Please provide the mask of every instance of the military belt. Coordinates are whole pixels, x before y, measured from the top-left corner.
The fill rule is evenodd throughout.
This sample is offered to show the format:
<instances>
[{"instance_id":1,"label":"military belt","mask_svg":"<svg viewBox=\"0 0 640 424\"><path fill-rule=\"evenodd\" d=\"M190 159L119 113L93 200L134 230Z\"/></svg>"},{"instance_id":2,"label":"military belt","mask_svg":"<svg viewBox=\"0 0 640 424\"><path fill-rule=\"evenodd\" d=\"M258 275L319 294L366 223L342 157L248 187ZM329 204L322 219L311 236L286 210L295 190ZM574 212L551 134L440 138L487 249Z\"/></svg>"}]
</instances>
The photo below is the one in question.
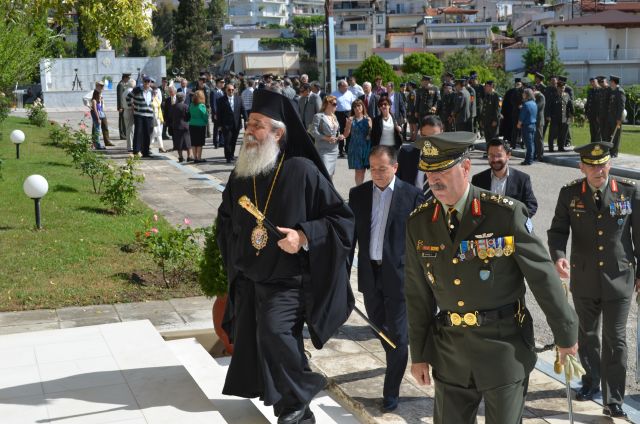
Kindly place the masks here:
<instances>
[{"instance_id":1,"label":"military belt","mask_svg":"<svg viewBox=\"0 0 640 424\"><path fill-rule=\"evenodd\" d=\"M512 304L506 305L496 309L484 311L461 312L441 311L436 317L442 326L453 327L479 327L509 317L513 317L517 321L521 320L519 318L524 311L524 303L517 302Z\"/></svg>"}]
</instances>

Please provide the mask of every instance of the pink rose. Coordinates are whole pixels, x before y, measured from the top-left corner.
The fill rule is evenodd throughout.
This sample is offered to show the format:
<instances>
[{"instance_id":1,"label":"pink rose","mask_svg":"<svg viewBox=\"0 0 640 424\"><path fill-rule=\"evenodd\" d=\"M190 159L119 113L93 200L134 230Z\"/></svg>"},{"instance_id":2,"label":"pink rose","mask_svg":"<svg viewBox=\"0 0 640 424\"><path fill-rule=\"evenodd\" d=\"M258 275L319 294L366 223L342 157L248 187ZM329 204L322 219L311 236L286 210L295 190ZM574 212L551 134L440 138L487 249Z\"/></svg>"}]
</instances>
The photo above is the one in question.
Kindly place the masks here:
<instances>
[{"instance_id":1,"label":"pink rose","mask_svg":"<svg viewBox=\"0 0 640 424\"><path fill-rule=\"evenodd\" d=\"M183 221L185 225L189 225L191 224L191 220L187 218L184 218L184 221Z\"/></svg>"},{"instance_id":2,"label":"pink rose","mask_svg":"<svg viewBox=\"0 0 640 424\"><path fill-rule=\"evenodd\" d=\"M155 233L154 234L158 233L158 229L154 227L154 228L151 229L151 232Z\"/></svg>"}]
</instances>

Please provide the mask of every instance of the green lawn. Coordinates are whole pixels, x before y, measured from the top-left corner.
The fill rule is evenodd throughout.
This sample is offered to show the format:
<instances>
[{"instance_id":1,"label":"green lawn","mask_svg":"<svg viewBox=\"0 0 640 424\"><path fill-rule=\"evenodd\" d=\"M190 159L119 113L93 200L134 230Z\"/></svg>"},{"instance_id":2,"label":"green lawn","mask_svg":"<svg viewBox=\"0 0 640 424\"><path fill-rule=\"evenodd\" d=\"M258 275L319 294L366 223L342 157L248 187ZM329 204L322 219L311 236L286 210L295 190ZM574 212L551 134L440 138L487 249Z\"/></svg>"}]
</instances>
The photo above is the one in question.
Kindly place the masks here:
<instances>
[{"instance_id":1,"label":"green lawn","mask_svg":"<svg viewBox=\"0 0 640 424\"><path fill-rule=\"evenodd\" d=\"M47 145L49 128L39 128L29 125L26 119L9 117L4 123L0 140L0 158L5 159L2 171L4 179L0 181L0 271L0 311L61 307L65 306L125 302L196 295L202 293L194 281L169 290L156 283L158 279L157 268L142 252L126 253L120 248L133 242L135 232L143 229L143 219L154 213L139 201L134 215L116 216L106 211L93 190L89 178L80 175L62 149ZM24 194L22 186L25 178L32 174L41 174L49 181L49 192L42 200L42 222L44 230L35 231L34 202ZM26 135L26 141L21 147L21 159L16 161L14 145L8 140L12 129L22 129Z\"/></svg>"},{"instance_id":2,"label":"green lawn","mask_svg":"<svg viewBox=\"0 0 640 424\"><path fill-rule=\"evenodd\" d=\"M620 152L629 154L640 155L640 126L630 125L623 125L622 130ZM578 146L586 144L590 142L590 136L588 124L586 124L582 127L572 126L571 130L572 138L572 144Z\"/></svg>"}]
</instances>

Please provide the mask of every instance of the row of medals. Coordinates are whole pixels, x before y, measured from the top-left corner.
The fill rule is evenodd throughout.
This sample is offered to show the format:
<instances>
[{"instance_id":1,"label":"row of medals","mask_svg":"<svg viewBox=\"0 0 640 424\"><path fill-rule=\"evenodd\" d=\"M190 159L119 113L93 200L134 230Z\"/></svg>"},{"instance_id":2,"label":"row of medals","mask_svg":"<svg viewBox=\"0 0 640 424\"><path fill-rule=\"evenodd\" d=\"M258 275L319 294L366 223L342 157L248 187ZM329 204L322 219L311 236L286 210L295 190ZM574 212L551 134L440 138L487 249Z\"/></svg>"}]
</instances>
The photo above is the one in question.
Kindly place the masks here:
<instances>
[{"instance_id":1,"label":"row of medals","mask_svg":"<svg viewBox=\"0 0 640 424\"><path fill-rule=\"evenodd\" d=\"M473 259L476 256L482 260L495 257L509 256L514 253L515 249L514 240L514 236L507 236L503 237L462 241L460 244L457 257L461 261Z\"/></svg>"}]
</instances>

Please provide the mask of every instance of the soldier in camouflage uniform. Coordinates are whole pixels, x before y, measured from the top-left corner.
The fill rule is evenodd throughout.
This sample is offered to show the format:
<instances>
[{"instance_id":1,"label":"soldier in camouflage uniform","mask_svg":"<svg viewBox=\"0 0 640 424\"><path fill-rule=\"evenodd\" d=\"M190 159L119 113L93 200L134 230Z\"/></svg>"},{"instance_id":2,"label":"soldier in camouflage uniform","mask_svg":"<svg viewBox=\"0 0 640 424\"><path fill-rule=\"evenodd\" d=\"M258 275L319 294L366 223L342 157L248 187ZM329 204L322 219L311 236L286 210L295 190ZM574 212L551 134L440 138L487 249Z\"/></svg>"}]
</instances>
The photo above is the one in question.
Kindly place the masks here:
<instances>
[{"instance_id":1,"label":"soldier in camouflage uniform","mask_svg":"<svg viewBox=\"0 0 640 424\"><path fill-rule=\"evenodd\" d=\"M612 139L603 141L611 141L613 145L611 152L611 156L615 158L618 156L622 125L623 115L625 108L626 98L624 89L619 86L620 77L612 75L609 77L611 87L609 97L609 104L607 116L609 133L611 134Z\"/></svg>"},{"instance_id":2,"label":"soldier in camouflage uniform","mask_svg":"<svg viewBox=\"0 0 640 424\"><path fill-rule=\"evenodd\" d=\"M627 417L621 406L624 400L627 362L626 328L633 294L640 284L640 272L637 267L640 256L640 196L634 182L609 176L611 143L599 142L585 145L575 149L580 155L580 168L585 177L565 185L560 191L554 217L548 233L549 250L561 278L570 278L571 293L579 320L579 356L586 373L582 378L582 386L576 395L578 401L592 400L602 385L604 414L614 417ZM567 259L567 242L571 232L571 258ZM600 338L600 316L602 316L602 349Z\"/></svg>"},{"instance_id":3,"label":"soldier in camouflage uniform","mask_svg":"<svg viewBox=\"0 0 640 424\"><path fill-rule=\"evenodd\" d=\"M500 115L501 111L499 95L495 91L493 81L487 81L484 87L483 106L481 119L485 140L489 141L497 137L500 123Z\"/></svg>"},{"instance_id":4,"label":"soldier in camouflage uniform","mask_svg":"<svg viewBox=\"0 0 640 424\"><path fill-rule=\"evenodd\" d=\"M435 382L434 424L470 424L475 422L480 402L484 399L486 423L515 424L521 422L528 376L536 364L532 318L525 306L525 277L547 319L563 357L577 352L577 318L568 303L561 282L541 241L533 233L533 227L526 208L521 202L474 187L469 182L471 163L467 152L477 137L472 132L457 132L430 136L425 140L419 167L425 171L435 198L418 207L407 221L405 280L405 296L407 304L412 375L422 385L431 383L430 368Z\"/></svg>"}]
</instances>

